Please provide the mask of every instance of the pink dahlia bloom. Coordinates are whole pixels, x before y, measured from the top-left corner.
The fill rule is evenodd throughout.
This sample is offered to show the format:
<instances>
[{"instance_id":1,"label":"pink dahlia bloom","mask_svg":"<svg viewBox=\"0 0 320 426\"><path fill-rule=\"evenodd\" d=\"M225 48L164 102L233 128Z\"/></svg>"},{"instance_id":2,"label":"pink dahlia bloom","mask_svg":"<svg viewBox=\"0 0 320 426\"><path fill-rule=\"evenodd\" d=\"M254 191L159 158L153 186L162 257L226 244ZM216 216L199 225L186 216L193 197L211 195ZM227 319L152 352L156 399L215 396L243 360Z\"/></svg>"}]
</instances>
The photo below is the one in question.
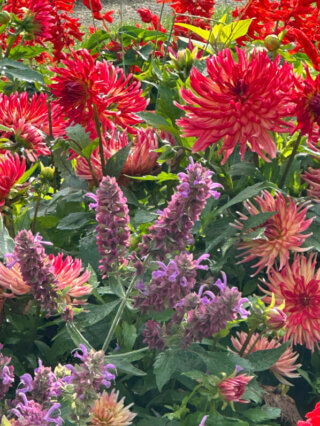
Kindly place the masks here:
<instances>
[{"instance_id":1,"label":"pink dahlia bloom","mask_svg":"<svg viewBox=\"0 0 320 426\"><path fill-rule=\"evenodd\" d=\"M285 341L292 340L294 344L306 345L307 348L313 350L316 343L317 347L320 341L320 269L316 270L317 256L314 252L307 258L303 255L296 255L292 265L288 263L282 271L271 269L268 275L268 282L264 282L269 289L264 291L268 294L274 293L278 304L285 302L284 312L287 314L287 324L286 328Z\"/></svg>"},{"instance_id":2,"label":"pink dahlia bloom","mask_svg":"<svg viewBox=\"0 0 320 426\"><path fill-rule=\"evenodd\" d=\"M35 161L38 155L49 155L50 151L47 146L45 140L46 136L50 134L48 112L47 95L43 93L39 94L34 94L30 100L29 100L27 91L20 94L16 93L9 96L0 94L0 124L9 128L10 131L0 130L0 137L9 139L8 143L12 143L12 148L20 150L26 153L30 161ZM64 134L64 122L60 112L60 108L53 103L51 107L52 131L54 137Z\"/></svg>"},{"instance_id":3,"label":"pink dahlia bloom","mask_svg":"<svg viewBox=\"0 0 320 426\"><path fill-rule=\"evenodd\" d=\"M246 376L245 374L241 374L233 377L228 377L221 380L221 381L218 385L219 393L222 399L227 402L236 402L247 403L248 401L241 399L242 396L245 392L247 384L249 383L254 376Z\"/></svg>"},{"instance_id":4,"label":"pink dahlia bloom","mask_svg":"<svg viewBox=\"0 0 320 426\"><path fill-rule=\"evenodd\" d=\"M63 291L66 303L75 302L72 298L78 298L90 294L92 290L92 286L86 283L90 277L90 272L87 270L83 271L82 263L80 259L67 256L63 261L63 254L60 253L56 256L52 254L46 259L51 266L50 271L56 278L56 291L59 290ZM16 263L11 267L6 266L0 262L0 292L6 297L13 297L25 294L31 291L30 287L24 280L21 273L19 262ZM13 259L7 258L9 264Z\"/></svg>"},{"instance_id":5,"label":"pink dahlia bloom","mask_svg":"<svg viewBox=\"0 0 320 426\"><path fill-rule=\"evenodd\" d=\"M296 370L301 367L301 364L294 364L300 355L292 351L292 347L288 347L275 364L269 368L270 370L281 383L291 386L291 383L285 378L296 378L300 377ZM243 355L246 356L252 352L274 349L282 345L275 339L268 340L268 337L261 336L257 333L254 333L250 339L247 347ZM237 332L237 337L231 337L232 344L235 350L239 352L243 346L247 337L247 333L243 332Z\"/></svg>"},{"instance_id":6,"label":"pink dahlia bloom","mask_svg":"<svg viewBox=\"0 0 320 426\"><path fill-rule=\"evenodd\" d=\"M126 174L132 176L140 176L146 174L151 173L157 164L158 153L153 151L158 148L158 140L157 135L151 128L139 128L133 139L133 144L121 174ZM90 157L91 169L90 168L87 160L82 157L77 157L76 168L76 174L83 179L101 181L103 176L99 151L99 147L97 147ZM110 134L110 138L103 140L103 147L105 162L107 163L108 159L122 148L128 145L128 136L126 131L117 133L115 127Z\"/></svg>"},{"instance_id":7,"label":"pink dahlia bloom","mask_svg":"<svg viewBox=\"0 0 320 426\"><path fill-rule=\"evenodd\" d=\"M290 96L293 89L295 78L292 71L292 66L286 63L280 66L280 55L273 62L269 58L266 51L254 52L251 59L246 51L236 48L238 59L236 63L229 48L207 60L208 78L195 68L191 71L190 79L191 89L182 88L180 93L187 106L178 106L186 112L186 116L176 121L183 129L184 137L198 137L192 152L203 151L209 146L223 138L223 145L220 152L225 152L223 164L234 150L239 142L241 156L243 160L247 146L265 160L268 161L266 155L274 159L276 155L276 146L270 132L287 132L291 125L282 119L292 114L293 106Z\"/></svg>"},{"instance_id":8,"label":"pink dahlia bloom","mask_svg":"<svg viewBox=\"0 0 320 426\"><path fill-rule=\"evenodd\" d=\"M140 87L140 82L132 80L132 75L124 76L123 70L105 61L100 62L95 60L85 48L78 51L72 51L68 57L61 61L64 67L53 66L52 70L56 73L52 80L51 90L54 96L58 97L58 102L68 119L67 124L76 123L83 125L96 138L96 132L94 120L94 108L96 108L99 119L105 131L112 128L114 124L132 130L132 126L143 121L135 115L146 108L147 102L143 96Z\"/></svg>"},{"instance_id":9,"label":"pink dahlia bloom","mask_svg":"<svg viewBox=\"0 0 320 426\"><path fill-rule=\"evenodd\" d=\"M5 204L5 200L11 189L24 173L26 169L26 163L24 157L21 161L18 154L13 155L7 151L2 157L0 154L0 208Z\"/></svg>"},{"instance_id":10,"label":"pink dahlia bloom","mask_svg":"<svg viewBox=\"0 0 320 426\"><path fill-rule=\"evenodd\" d=\"M303 234L304 231L308 229L314 218L306 219L306 214L310 205L295 203L291 197L286 197L278 191L273 197L268 191L263 191L261 196L254 197L257 206L248 200L243 204L251 217L262 213L273 212L276 213L258 227L249 229L243 234L249 238L251 233L260 227L262 236L247 240L239 244L239 249L244 250L243 254L244 258L240 263L247 262L257 258L259 261L251 267L257 268L256 274L266 267L268 272L277 260L279 263L279 269L282 269L286 264L289 258L290 252L304 252L310 248L300 248L304 242L311 234ZM249 216L238 212L239 218L233 226L242 231L244 225Z\"/></svg>"},{"instance_id":11,"label":"pink dahlia bloom","mask_svg":"<svg viewBox=\"0 0 320 426\"><path fill-rule=\"evenodd\" d=\"M320 169L317 169L309 168L302 177L308 184L307 194L316 202L319 203L320 201Z\"/></svg>"}]
</instances>

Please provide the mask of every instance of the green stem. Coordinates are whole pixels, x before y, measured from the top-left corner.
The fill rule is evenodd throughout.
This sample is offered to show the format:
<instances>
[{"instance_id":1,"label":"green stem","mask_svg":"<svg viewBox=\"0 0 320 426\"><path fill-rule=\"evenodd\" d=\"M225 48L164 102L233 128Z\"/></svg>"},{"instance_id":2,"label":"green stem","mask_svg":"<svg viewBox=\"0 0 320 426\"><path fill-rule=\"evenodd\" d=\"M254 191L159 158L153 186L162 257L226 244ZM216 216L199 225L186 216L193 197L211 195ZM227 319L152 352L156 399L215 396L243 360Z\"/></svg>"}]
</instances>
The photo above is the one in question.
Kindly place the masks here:
<instances>
[{"instance_id":1,"label":"green stem","mask_svg":"<svg viewBox=\"0 0 320 426\"><path fill-rule=\"evenodd\" d=\"M10 37L9 38L9 42L6 50L5 57L6 58L8 58L14 43L18 36L19 35L14 35Z\"/></svg>"},{"instance_id":2,"label":"green stem","mask_svg":"<svg viewBox=\"0 0 320 426\"><path fill-rule=\"evenodd\" d=\"M293 161L296 154L301 141L302 136L301 132L295 142L292 152L290 156L285 170L279 184L279 188L281 189L284 185L286 181L287 176L290 169Z\"/></svg>"},{"instance_id":3,"label":"green stem","mask_svg":"<svg viewBox=\"0 0 320 426\"><path fill-rule=\"evenodd\" d=\"M73 322L67 322L66 325L67 331L69 332L70 336L76 345L79 345L80 343L84 344L87 348L88 350L93 349L91 345L90 344L77 327Z\"/></svg>"},{"instance_id":4,"label":"green stem","mask_svg":"<svg viewBox=\"0 0 320 426\"><path fill-rule=\"evenodd\" d=\"M249 343L251 339L251 338L256 330L256 327L255 327L251 329L248 334L246 340L245 340L243 345L239 352L239 356L242 357L243 357L245 350L246 350ZM246 357L245 355L244 358Z\"/></svg>"},{"instance_id":5,"label":"green stem","mask_svg":"<svg viewBox=\"0 0 320 426\"><path fill-rule=\"evenodd\" d=\"M39 190L37 199L34 213L33 220L31 228L31 230L33 234L35 233L37 217L39 209L41 198L41 190L42 188L39 189Z\"/></svg>"},{"instance_id":6,"label":"green stem","mask_svg":"<svg viewBox=\"0 0 320 426\"><path fill-rule=\"evenodd\" d=\"M97 110L96 105L93 105L94 117L95 124L98 136L99 142L99 152L101 163L102 172L103 176L106 176L106 167L103 149L103 144L101 131L101 127L99 119Z\"/></svg>"}]
</instances>

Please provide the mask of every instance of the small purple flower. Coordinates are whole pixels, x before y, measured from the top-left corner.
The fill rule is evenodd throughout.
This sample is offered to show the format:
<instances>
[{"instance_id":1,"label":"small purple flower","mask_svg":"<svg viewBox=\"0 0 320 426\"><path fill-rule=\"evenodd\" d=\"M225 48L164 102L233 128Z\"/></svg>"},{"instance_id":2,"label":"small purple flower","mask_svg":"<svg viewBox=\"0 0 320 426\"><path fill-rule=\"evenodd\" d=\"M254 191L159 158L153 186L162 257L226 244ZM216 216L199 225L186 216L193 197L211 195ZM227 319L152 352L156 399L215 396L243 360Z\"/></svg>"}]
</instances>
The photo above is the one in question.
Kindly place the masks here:
<instances>
[{"instance_id":1,"label":"small purple flower","mask_svg":"<svg viewBox=\"0 0 320 426\"><path fill-rule=\"evenodd\" d=\"M96 219L98 223L97 230L97 244L98 250L101 256L100 264L100 270L104 276L111 270L117 267L125 262L124 255L129 244L130 235L130 231L128 226L129 222L129 211L126 203L127 201L122 192L114 177L105 176L102 180L96 195L90 193L86 194L97 202L89 206L96 209Z\"/></svg>"},{"instance_id":2,"label":"small purple flower","mask_svg":"<svg viewBox=\"0 0 320 426\"><path fill-rule=\"evenodd\" d=\"M57 293L55 288L58 288L58 283L57 279L51 270L51 266L47 261L47 257L42 245L47 243L42 241L42 237L38 234L34 236L31 231L23 230L16 234L14 256L18 259L21 272L24 281L28 284L35 299L39 301L43 310L48 311L49 315L54 315L57 311Z\"/></svg>"},{"instance_id":3,"label":"small purple flower","mask_svg":"<svg viewBox=\"0 0 320 426\"><path fill-rule=\"evenodd\" d=\"M208 269L208 265L201 265L200 262L208 258L210 255L203 255L197 260L193 260L193 255L185 252L177 256L166 265L163 262L157 261L158 269L152 273L152 280L147 290L144 290L140 295L135 298L135 307L139 308L144 312L152 310L161 311L167 307L172 308L182 299L188 294L195 284L197 271L199 269Z\"/></svg>"},{"instance_id":4,"label":"small purple flower","mask_svg":"<svg viewBox=\"0 0 320 426\"><path fill-rule=\"evenodd\" d=\"M0 354L0 400L2 400L12 385L14 381L14 366L8 364L11 362L11 357L4 356L1 352ZM3 348L3 346L1 343L0 346L0 352Z\"/></svg>"},{"instance_id":5,"label":"small purple flower","mask_svg":"<svg viewBox=\"0 0 320 426\"><path fill-rule=\"evenodd\" d=\"M182 251L186 250L187 246L193 243L193 238L191 232L193 225L199 218L208 198L212 196L216 199L221 195L215 189L223 186L213 182L211 178L213 173L205 168L199 163L194 163L190 157L190 164L187 168L185 173L179 173L180 183L168 206L163 210L153 226L150 227L149 234L143 236L143 242L139 245L141 256L145 256L149 253L151 248L157 250L159 258L165 258L166 254L178 251Z\"/></svg>"}]
</instances>

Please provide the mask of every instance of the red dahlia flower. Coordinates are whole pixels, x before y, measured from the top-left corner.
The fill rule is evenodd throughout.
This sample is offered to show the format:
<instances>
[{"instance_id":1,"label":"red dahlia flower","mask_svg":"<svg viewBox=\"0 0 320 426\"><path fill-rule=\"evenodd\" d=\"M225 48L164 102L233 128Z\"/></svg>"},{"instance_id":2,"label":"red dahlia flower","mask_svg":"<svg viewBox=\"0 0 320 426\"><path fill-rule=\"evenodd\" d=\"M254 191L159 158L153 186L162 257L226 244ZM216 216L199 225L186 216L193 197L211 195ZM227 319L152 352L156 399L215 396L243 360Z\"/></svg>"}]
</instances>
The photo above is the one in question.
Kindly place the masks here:
<instances>
[{"instance_id":1,"label":"red dahlia flower","mask_svg":"<svg viewBox=\"0 0 320 426\"><path fill-rule=\"evenodd\" d=\"M275 214L268 218L264 223L260 225L262 234L261 236L240 243L239 248L244 251L244 258L240 263L247 262L255 259L259 259L257 263L251 267L258 267L256 274L266 267L269 271L278 258L279 262L279 269L282 269L286 264L289 258L290 251L301 252L308 250L310 248L301 248L301 246L310 234L301 234L312 224L313 218L306 220L306 213L310 205L306 207L306 203L296 204L291 197L285 198L279 191L273 196L267 191L263 191L261 196L254 197L258 207L257 207L250 201L245 201L244 206L251 216L269 212L274 212ZM242 213L238 213L240 217L233 226L242 231L245 222L249 217ZM248 230L248 236L258 228Z\"/></svg>"},{"instance_id":2,"label":"red dahlia flower","mask_svg":"<svg viewBox=\"0 0 320 426\"><path fill-rule=\"evenodd\" d=\"M25 16L23 18L23 22L27 32L29 36L31 36L35 39L42 38L45 40L51 40L51 30L54 25L53 8L49 0L30 0L27 9Z\"/></svg>"},{"instance_id":3,"label":"red dahlia flower","mask_svg":"<svg viewBox=\"0 0 320 426\"><path fill-rule=\"evenodd\" d=\"M301 367L301 364L294 364L300 355L292 351L292 347L288 347L275 364L270 367L270 370L281 383L291 386L291 383L285 378L296 378L300 377L296 370ZM244 353L245 357L251 353L258 351L263 351L277 348L282 345L275 339L268 340L268 337L261 336L257 333L254 333L251 337ZM232 344L236 351L239 352L243 346L248 336L246 332L237 332L237 337L231 337Z\"/></svg>"},{"instance_id":4,"label":"red dahlia flower","mask_svg":"<svg viewBox=\"0 0 320 426\"><path fill-rule=\"evenodd\" d=\"M284 312L287 314L287 322L285 340L292 339L294 344L306 345L307 348L313 350L316 343L317 347L320 340L320 269L316 269L316 259L317 255L315 253L310 255L308 259L303 255L296 255L291 266L287 264L282 271L271 269L268 275L268 282L264 283L268 286L267 294L274 293L278 304L285 302Z\"/></svg>"},{"instance_id":5,"label":"red dahlia flower","mask_svg":"<svg viewBox=\"0 0 320 426\"><path fill-rule=\"evenodd\" d=\"M43 93L39 94L34 94L30 100L29 100L27 91L20 94L16 93L9 96L0 94L0 124L12 129L9 131L0 130L0 137L8 138L14 148L20 149L25 152L31 161L35 161L38 155L49 155L50 151L47 146L45 140L46 135L50 135L48 112L47 95ZM64 122L60 112L60 108L56 105L52 104L51 109L52 131L54 137L62 135L64 131Z\"/></svg>"},{"instance_id":6,"label":"red dahlia flower","mask_svg":"<svg viewBox=\"0 0 320 426\"><path fill-rule=\"evenodd\" d=\"M147 102L141 95L140 82L136 81L131 82L131 74L125 77L122 69L114 66L105 61L101 62L96 62L87 49L82 49L78 51L73 51L69 57L61 61L65 67L53 67L52 69L56 74L53 79L54 83L51 86L52 93L58 98L58 102L64 112L68 117L68 124L75 123L83 125L86 129L92 133L92 137L96 137L96 132L94 120L94 108L96 108L100 122L101 122L105 131L113 127L113 123L131 130L131 126L142 121L134 114L146 108Z\"/></svg>"},{"instance_id":7,"label":"red dahlia flower","mask_svg":"<svg viewBox=\"0 0 320 426\"><path fill-rule=\"evenodd\" d=\"M25 157L20 161L18 154L13 155L9 153L5 153L2 157L0 154L0 209L5 203L5 198L9 193L11 189L24 173L26 168Z\"/></svg>"},{"instance_id":8,"label":"red dahlia flower","mask_svg":"<svg viewBox=\"0 0 320 426\"><path fill-rule=\"evenodd\" d=\"M308 196L310 196L315 202L320 203L320 169L317 169L309 168L302 177L309 185L307 192Z\"/></svg>"},{"instance_id":9,"label":"red dahlia flower","mask_svg":"<svg viewBox=\"0 0 320 426\"><path fill-rule=\"evenodd\" d=\"M134 137L133 143L128 157L121 173L133 176L140 176L152 172L157 163L156 161L159 155L159 154L153 151L158 148L158 139L156 134L152 129L148 128L147 129L141 128ZM101 159L99 153L99 148L98 146L92 154L90 159L91 165L91 170L86 159L80 156L77 160L76 169L76 174L80 177L87 180L93 180L93 175L96 180L101 181L103 174L102 175ZM105 160L107 162L109 158L122 148L128 145L128 139L126 131L119 133L114 129L111 133L110 137L111 138L103 141L103 148Z\"/></svg>"},{"instance_id":10,"label":"red dahlia flower","mask_svg":"<svg viewBox=\"0 0 320 426\"><path fill-rule=\"evenodd\" d=\"M305 421L298 421L297 426L319 426L320 424L320 403L319 401L316 405L314 410L306 414L307 420Z\"/></svg>"},{"instance_id":11,"label":"red dahlia flower","mask_svg":"<svg viewBox=\"0 0 320 426\"><path fill-rule=\"evenodd\" d=\"M191 73L190 78L191 89L182 89L180 93L187 106L178 106L188 114L176 122L183 128L184 136L198 138L193 147L193 152L202 151L224 137L223 145L220 152L225 152L223 164L234 150L237 144L240 144L241 159L243 159L248 144L250 149L267 161L266 153L273 159L276 155L276 146L270 132L287 132L291 125L281 119L292 114L293 106L290 96L295 80L291 65L285 63L280 67L280 55L273 62L269 58L266 51L260 52L254 52L251 58L246 52L237 48L238 62L233 59L230 49L225 49L217 55L207 60L208 76L207 78L194 67Z\"/></svg>"}]
</instances>

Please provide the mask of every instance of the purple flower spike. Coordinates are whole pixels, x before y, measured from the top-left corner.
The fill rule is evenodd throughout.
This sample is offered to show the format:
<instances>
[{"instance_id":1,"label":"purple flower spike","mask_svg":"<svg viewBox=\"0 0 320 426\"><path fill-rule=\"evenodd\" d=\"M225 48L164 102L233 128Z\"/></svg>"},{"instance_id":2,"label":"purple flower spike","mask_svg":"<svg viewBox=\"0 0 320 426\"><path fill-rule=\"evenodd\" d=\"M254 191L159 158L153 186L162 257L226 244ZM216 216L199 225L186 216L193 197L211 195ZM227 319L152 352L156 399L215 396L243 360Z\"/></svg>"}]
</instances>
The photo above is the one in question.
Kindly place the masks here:
<instances>
[{"instance_id":1,"label":"purple flower spike","mask_svg":"<svg viewBox=\"0 0 320 426\"><path fill-rule=\"evenodd\" d=\"M194 163L191 157L190 164L186 169L186 173L179 173L180 183L177 188L177 192L173 196L167 208L163 210L153 226L150 227L149 234L143 236L143 242L139 245L142 258L146 256L152 247L158 251L158 258L165 258L166 254L185 250L187 246L193 243L193 238L191 232L193 225L199 218L208 198L212 196L217 200L221 194L214 190L223 186L212 181L211 177L214 173L204 168L200 163Z\"/></svg>"}]
</instances>

